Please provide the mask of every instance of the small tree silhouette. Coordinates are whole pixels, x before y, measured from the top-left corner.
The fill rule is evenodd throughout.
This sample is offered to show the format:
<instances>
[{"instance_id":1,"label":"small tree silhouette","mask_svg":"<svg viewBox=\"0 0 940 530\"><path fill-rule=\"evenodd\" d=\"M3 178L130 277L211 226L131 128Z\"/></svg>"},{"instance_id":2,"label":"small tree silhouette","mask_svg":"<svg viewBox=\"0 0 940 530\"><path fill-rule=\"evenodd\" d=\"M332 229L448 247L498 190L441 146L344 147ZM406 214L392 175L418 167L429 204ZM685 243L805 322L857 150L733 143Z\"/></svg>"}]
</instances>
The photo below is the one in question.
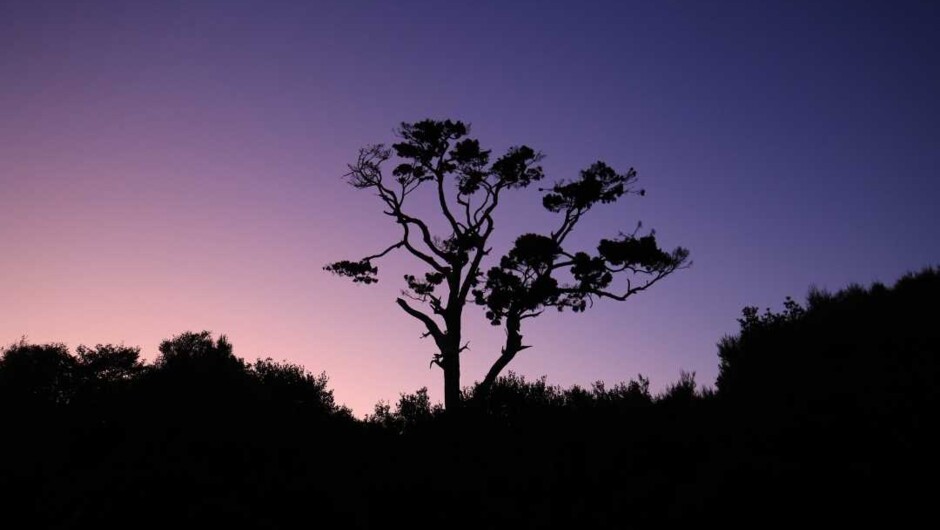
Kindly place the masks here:
<instances>
[{"instance_id":1,"label":"small tree silhouette","mask_svg":"<svg viewBox=\"0 0 940 530\"><path fill-rule=\"evenodd\" d=\"M445 407L453 410L461 402L460 355L467 347L462 341L463 311L469 297L487 310L487 317L494 325L506 325L507 341L477 395L483 395L506 365L522 350L521 322L537 316L547 307L583 311L596 297L623 300L647 288L687 264L688 252L681 247L669 252L659 249L653 233L638 235L638 230L600 241L595 254L566 249L567 239L584 215L596 205L614 202L626 194L644 195L644 190L633 188L638 176L633 168L620 174L602 162L595 162L576 179L544 189L543 206L550 212L562 215L560 226L549 234L524 234L517 239L512 250L483 275L483 260L493 249L488 245L495 226L493 215L506 191L524 189L543 179L542 154L527 146L516 146L491 162L491 151L482 149L478 140L467 137L470 127L459 121L424 121L402 124L397 133L401 141L388 148L381 144L364 147L346 175L353 188L373 190L384 204L384 213L403 229L401 238L379 252L357 260L345 260L326 265L326 270L364 284L376 283L378 270L373 262L398 249L404 249L423 264L425 273L404 275L407 288L396 301L404 312L422 322L439 350L430 361L444 371ZM405 202L421 188L429 188L448 232L445 237L436 237L428 222L406 211ZM394 154L398 159L389 179L383 172L383 166ZM619 290L613 286L614 276L629 276ZM425 308L414 307L409 301L423 303Z\"/></svg>"}]
</instances>

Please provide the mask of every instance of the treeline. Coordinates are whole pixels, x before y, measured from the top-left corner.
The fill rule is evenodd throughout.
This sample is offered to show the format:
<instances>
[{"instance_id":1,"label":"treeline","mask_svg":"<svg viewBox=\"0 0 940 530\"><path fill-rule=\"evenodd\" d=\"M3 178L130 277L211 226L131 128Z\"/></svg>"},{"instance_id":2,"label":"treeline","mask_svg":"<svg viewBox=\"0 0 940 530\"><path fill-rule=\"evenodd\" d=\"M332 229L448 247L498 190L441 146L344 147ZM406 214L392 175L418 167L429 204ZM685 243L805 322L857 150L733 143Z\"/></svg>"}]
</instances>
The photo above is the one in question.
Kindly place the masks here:
<instances>
[{"instance_id":1,"label":"treeline","mask_svg":"<svg viewBox=\"0 0 940 530\"><path fill-rule=\"evenodd\" d=\"M315 375L298 366L266 359L249 363L233 355L231 344L206 332L183 334L163 342L154 363L142 363L138 348L109 345L69 349L60 344L13 343L0 354L0 495L3 517L24 528L160 527L197 524L279 529L299 524L366 528L439 525L486 528L643 528L719 522L725 526L870 522L880 518L897 525L926 513L932 502L938 460L936 426L940 401L940 271L928 269L889 286L851 287L834 294L811 292L805 307L788 298L780 313L745 307L739 333L718 342L720 373L715 390L699 388L690 373L655 395L644 377L619 385L563 388L509 374L483 396L476 387L465 389L463 410L445 414L423 390L380 405L362 421L336 402L325 374Z\"/></svg>"}]
</instances>

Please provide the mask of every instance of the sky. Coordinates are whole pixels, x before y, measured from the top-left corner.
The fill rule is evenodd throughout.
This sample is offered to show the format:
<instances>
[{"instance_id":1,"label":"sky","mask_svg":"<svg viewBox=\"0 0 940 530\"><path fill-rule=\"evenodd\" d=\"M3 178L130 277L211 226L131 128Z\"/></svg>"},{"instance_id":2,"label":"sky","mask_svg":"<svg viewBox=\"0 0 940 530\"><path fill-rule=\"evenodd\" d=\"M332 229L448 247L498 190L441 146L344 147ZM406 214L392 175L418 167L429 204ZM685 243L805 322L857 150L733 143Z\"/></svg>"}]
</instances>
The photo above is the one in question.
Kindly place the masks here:
<instances>
[{"instance_id":1,"label":"sky","mask_svg":"<svg viewBox=\"0 0 940 530\"><path fill-rule=\"evenodd\" d=\"M718 374L717 341L736 331L743 306L780 308L786 295L802 300L811 286L834 290L852 283L887 282L940 261L940 8L937 2L318 2L314 1L56 2L3 0L0 14L0 345L18 341L137 345L152 360L161 341L187 330L226 334L240 357L285 360L328 375L336 397L361 416L377 403L426 386L434 399L442 399L442 373L429 367L434 344L420 339L421 325L396 308L402 274L424 270L403 254L381 263L378 285L354 285L321 270L327 262L361 257L394 242L398 229L383 216L378 198L347 186L342 176L362 145L395 142L393 131L400 122L449 118L470 122L473 136L497 153L521 143L542 151L548 181L570 178L598 159L622 170L634 167L647 194L593 210L578 228L576 242L589 251L598 239L642 226L655 229L661 245L688 247L694 264L626 302L602 301L583 314L545 314L522 330L530 346L508 368L561 385L624 381L643 373L659 391L687 370L708 386ZM534 189L514 194L497 212L496 255L518 234L554 226ZM497 356L502 336L474 306L466 312L463 384L480 379Z\"/></svg>"}]
</instances>

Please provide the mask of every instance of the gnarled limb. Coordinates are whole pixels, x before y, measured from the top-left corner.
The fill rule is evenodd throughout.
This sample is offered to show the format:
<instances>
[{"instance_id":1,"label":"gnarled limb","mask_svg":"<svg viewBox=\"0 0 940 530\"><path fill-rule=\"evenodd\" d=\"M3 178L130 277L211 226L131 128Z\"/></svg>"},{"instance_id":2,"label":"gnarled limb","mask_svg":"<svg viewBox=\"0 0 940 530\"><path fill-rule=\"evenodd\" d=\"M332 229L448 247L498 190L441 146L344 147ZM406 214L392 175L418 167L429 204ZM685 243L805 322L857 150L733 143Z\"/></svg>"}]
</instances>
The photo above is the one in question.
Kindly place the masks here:
<instances>
[{"instance_id":1,"label":"gnarled limb","mask_svg":"<svg viewBox=\"0 0 940 530\"><path fill-rule=\"evenodd\" d=\"M411 307L403 298L397 298L396 302L406 313L422 322L424 324L431 336L440 347L446 342L445 333L441 330L439 325L428 315Z\"/></svg>"}]
</instances>

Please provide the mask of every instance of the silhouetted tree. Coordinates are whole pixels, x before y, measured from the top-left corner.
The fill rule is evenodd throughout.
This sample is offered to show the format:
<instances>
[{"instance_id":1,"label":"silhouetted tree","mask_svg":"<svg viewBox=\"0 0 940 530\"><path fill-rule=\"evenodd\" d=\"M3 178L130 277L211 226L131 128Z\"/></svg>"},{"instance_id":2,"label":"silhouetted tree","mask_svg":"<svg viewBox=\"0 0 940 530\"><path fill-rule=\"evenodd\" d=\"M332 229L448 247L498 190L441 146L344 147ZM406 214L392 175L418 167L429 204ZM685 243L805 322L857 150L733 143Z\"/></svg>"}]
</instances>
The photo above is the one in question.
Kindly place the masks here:
<instances>
[{"instance_id":1,"label":"silhouetted tree","mask_svg":"<svg viewBox=\"0 0 940 530\"><path fill-rule=\"evenodd\" d=\"M4 349L0 358L0 400L5 404L17 403L20 409L61 405L67 405L75 388L76 363L65 345L58 343L41 345L29 344L23 340Z\"/></svg>"},{"instance_id":2,"label":"silhouetted tree","mask_svg":"<svg viewBox=\"0 0 940 530\"><path fill-rule=\"evenodd\" d=\"M491 159L491 150L482 149L478 140L467 137L470 127L459 121L424 121L402 124L397 133L401 141L388 148L381 144L364 147L346 175L352 187L374 191L384 204L383 212L402 228L401 238L383 250L355 261L345 260L326 265L325 269L363 284L376 283L378 270L373 262L398 249L404 249L425 266L425 273L404 275L407 288L397 302L401 309L421 322L439 350L431 362L443 369L445 406L451 410L461 402L460 355L467 347L462 342L463 311L469 296L487 308L487 316L495 326L505 322L507 334L506 346L483 382L482 395L523 346L520 321L538 316L546 307L582 311L596 297L622 300L645 289L687 263L688 252L680 247L669 253L658 248L654 235L623 234L613 239L602 239L595 255L566 249L566 240L584 215L597 204L612 203L626 194L644 195L643 190L635 189L636 172L632 169L620 174L602 162L594 163L573 181L559 183L545 190L543 204L548 211L563 216L559 227L548 235L526 234L517 239L514 248L483 276L483 260L492 250L488 243L495 227L494 214L505 192L529 187L543 178L542 154L525 145L510 148L504 155ZM405 208L410 196L429 188L447 235L436 238L429 221L417 217ZM644 277L636 284L628 278L620 288L613 285L614 275L632 275ZM389 176L383 172L383 165L394 155L398 158ZM409 301L424 303L425 309L415 308Z\"/></svg>"},{"instance_id":3,"label":"silhouetted tree","mask_svg":"<svg viewBox=\"0 0 940 530\"><path fill-rule=\"evenodd\" d=\"M140 348L121 345L105 345L99 344L94 347L80 345L76 348L74 357L76 386L72 414L76 419L80 417L82 423L80 427L87 430L104 429L117 425L129 414L133 414L130 396L135 384L146 368L140 357Z\"/></svg>"},{"instance_id":4,"label":"silhouetted tree","mask_svg":"<svg viewBox=\"0 0 940 530\"><path fill-rule=\"evenodd\" d=\"M185 332L162 342L159 347L160 352L141 384L144 406L153 414L165 415L157 424L175 425L191 439L201 437L212 442L242 432L246 426L238 418L255 399L253 393L254 381L244 360L234 355L232 345L224 335L215 340L209 331Z\"/></svg>"},{"instance_id":5,"label":"silhouetted tree","mask_svg":"<svg viewBox=\"0 0 940 530\"><path fill-rule=\"evenodd\" d=\"M479 390L484 395L500 373L519 352L529 347L522 344L521 324L523 320L539 316L546 308L567 309L577 312L584 311L597 297L621 301L650 287L679 268L687 265L688 251L680 247L668 252L659 248L654 233L638 236L640 225L630 234L621 234L615 239L601 239L594 255L581 251L566 250L565 242L582 217L596 204L611 203L628 193L645 194L644 190L636 190L632 187L637 177L634 169L620 175L601 161L581 172L579 179L554 185L543 198L543 206L550 212L563 215L560 225L548 235L526 234L516 239L514 246L498 263L486 272L486 281L482 288L474 290L475 302L487 308L486 317L495 325L505 322L506 340L499 357L489 370ZM614 283L615 276L623 276L623 286L617 287Z\"/></svg>"}]
</instances>

